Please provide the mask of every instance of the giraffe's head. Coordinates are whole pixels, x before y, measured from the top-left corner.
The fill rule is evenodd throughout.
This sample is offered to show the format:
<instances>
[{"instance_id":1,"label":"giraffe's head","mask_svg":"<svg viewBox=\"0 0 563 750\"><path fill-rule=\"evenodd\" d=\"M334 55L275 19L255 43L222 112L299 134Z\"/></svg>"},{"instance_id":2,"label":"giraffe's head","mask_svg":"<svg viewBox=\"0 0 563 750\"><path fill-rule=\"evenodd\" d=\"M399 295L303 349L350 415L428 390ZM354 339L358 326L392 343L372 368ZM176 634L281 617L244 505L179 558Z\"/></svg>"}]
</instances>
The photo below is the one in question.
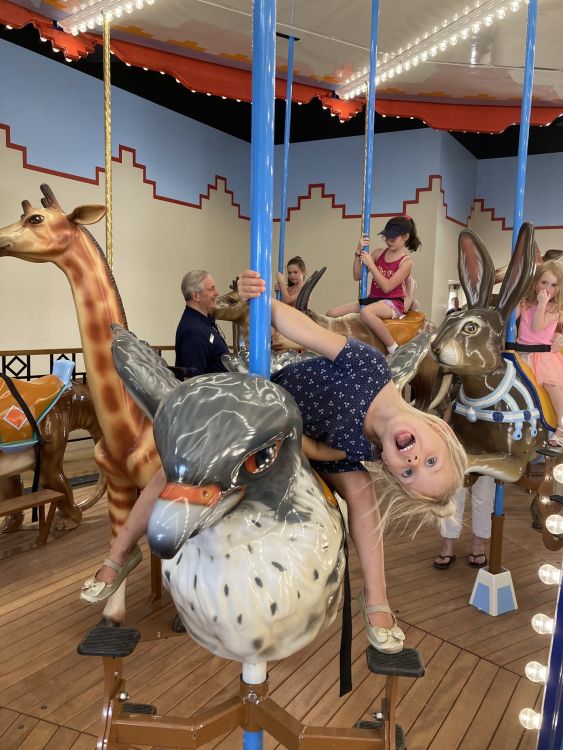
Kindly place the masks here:
<instances>
[{"instance_id":1,"label":"giraffe's head","mask_svg":"<svg viewBox=\"0 0 563 750\"><path fill-rule=\"evenodd\" d=\"M41 208L33 208L27 199L22 202L23 214L18 222L0 229L0 256L11 256L34 262L54 261L58 255L68 248L75 238L78 231L78 226L95 223L105 215L105 207L101 205L88 205L76 207L69 215L64 213L48 185L42 185L41 190L44 196Z\"/></svg>"}]
</instances>

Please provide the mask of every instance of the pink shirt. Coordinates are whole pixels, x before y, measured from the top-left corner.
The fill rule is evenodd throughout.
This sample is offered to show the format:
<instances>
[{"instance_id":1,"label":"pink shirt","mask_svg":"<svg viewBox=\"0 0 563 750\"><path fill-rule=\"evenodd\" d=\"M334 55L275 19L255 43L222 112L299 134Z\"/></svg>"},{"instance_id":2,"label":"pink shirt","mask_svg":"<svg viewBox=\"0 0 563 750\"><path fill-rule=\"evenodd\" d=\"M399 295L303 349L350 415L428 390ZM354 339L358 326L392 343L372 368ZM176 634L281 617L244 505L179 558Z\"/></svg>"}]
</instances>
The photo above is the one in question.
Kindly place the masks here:
<instances>
[{"instance_id":1,"label":"pink shirt","mask_svg":"<svg viewBox=\"0 0 563 750\"><path fill-rule=\"evenodd\" d=\"M384 293L374 279L372 282L369 294L369 298L379 298L395 300L398 308L403 306L404 291L403 282L393 289ZM384 250L379 256L375 262L376 267L385 278L391 278L396 271L407 256L405 255L394 261L388 262L385 258L387 250ZM402 308L398 312L403 313Z\"/></svg>"},{"instance_id":2,"label":"pink shirt","mask_svg":"<svg viewBox=\"0 0 563 750\"><path fill-rule=\"evenodd\" d=\"M539 331L533 331L532 326L533 318L537 309L537 305L532 306L522 306L519 322L519 326L517 340L518 343L533 345L538 344L545 344L549 345L553 343L555 336L555 330L558 322L557 318L543 329Z\"/></svg>"}]
</instances>

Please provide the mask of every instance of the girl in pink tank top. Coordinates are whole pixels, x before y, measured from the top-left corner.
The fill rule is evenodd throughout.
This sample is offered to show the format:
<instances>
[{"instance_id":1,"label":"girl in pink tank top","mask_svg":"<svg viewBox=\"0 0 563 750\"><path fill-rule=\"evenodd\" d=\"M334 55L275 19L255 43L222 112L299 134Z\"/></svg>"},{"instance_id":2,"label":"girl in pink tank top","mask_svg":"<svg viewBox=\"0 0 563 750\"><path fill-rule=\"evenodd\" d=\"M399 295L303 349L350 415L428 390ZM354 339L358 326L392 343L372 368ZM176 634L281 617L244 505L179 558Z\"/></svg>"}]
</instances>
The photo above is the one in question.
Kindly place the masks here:
<instances>
[{"instance_id":1,"label":"girl in pink tank top","mask_svg":"<svg viewBox=\"0 0 563 750\"><path fill-rule=\"evenodd\" d=\"M556 330L563 308L563 268L560 263L552 261L538 266L530 290L521 305L517 343L532 346L551 346L555 341ZM523 356L533 371L539 385L543 386L549 395L558 420L558 428L549 441L550 446L563 448L563 355L558 351L532 351Z\"/></svg>"},{"instance_id":2,"label":"girl in pink tank top","mask_svg":"<svg viewBox=\"0 0 563 750\"><path fill-rule=\"evenodd\" d=\"M354 257L353 276L356 281L360 281L362 265L366 266L370 272L372 279L369 297L352 304L332 308L325 313L330 317L337 317L353 312L359 312L362 321L385 345L390 353L396 350L397 344L385 324L383 320L398 318L405 312L405 285L414 284L411 275L412 261L408 254L417 250L421 243L417 235L414 221L409 216L398 216L391 218L379 234L383 236L387 247L377 249L372 253L368 252L369 238L366 234L361 237Z\"/></svg>"}]
</instances>

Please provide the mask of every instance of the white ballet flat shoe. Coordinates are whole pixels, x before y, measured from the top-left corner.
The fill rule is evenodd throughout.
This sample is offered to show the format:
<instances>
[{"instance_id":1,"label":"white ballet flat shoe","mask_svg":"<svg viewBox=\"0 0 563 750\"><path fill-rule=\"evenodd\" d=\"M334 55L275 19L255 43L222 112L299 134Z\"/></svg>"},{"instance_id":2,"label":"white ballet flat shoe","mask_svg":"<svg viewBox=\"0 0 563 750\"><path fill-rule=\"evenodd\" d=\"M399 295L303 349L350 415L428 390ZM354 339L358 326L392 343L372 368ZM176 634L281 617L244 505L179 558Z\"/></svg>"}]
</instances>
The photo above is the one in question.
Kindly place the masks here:
<instances>
[{"instance_id":1,"label":"white ballet flat shoe","mask_svg":"<svg viewBox=\"0 0 563 750\"><path fill-rule=\"evenodd\" d=\"M94 603L102 601L108 598L116 591L127 576L142 560L142 551L136 544L132 550L125 564L121 566L109 559L104 560L104 565L114 570L117 574L116 578L110 583L96 580L95 576L86 580L81 588L80 595L81 599L90 603Z\"/></svg>"},{"instance_id":2,"label":"white ballet flat shoe","mask_svg":"<svg viewBox=\"0 0 563 750\"><path fill-rule=\"evenodd\" d=\"M396 617L388 605L376 605L366 606L363 589L359 596L359 602L365 626L370 644L377 650L383 653L393 654L400 652L403 648L403 643L405 639L405 635L401 628L397 626ZM388 628L373 626L369 620L369 614L377 612L385 612L391 614L394 623L392 627Z\"/></svg>"}]
</instances>

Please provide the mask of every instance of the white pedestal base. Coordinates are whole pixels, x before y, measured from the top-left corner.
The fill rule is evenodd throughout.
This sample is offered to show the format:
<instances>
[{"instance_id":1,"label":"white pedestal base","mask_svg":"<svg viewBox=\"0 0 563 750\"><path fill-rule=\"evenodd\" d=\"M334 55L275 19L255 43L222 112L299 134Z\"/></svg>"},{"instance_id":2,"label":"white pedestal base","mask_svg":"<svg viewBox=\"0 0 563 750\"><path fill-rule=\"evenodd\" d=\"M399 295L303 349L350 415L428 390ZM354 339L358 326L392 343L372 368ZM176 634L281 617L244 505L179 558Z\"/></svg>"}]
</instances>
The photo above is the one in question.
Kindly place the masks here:
<instances>
[{"instance_id":1,"label":"white pedestal base","mask_svg":"<svg viewBox=\"0 0 563 750\"><path fill-rule=\"evenodd\" d=\"M490 573L487 566L479 570L473 589L469 604L490 615L495 616L514 610L518 608L510 571L502 569L500 573L494 574Z\"/></svg>"}]
</instances>

